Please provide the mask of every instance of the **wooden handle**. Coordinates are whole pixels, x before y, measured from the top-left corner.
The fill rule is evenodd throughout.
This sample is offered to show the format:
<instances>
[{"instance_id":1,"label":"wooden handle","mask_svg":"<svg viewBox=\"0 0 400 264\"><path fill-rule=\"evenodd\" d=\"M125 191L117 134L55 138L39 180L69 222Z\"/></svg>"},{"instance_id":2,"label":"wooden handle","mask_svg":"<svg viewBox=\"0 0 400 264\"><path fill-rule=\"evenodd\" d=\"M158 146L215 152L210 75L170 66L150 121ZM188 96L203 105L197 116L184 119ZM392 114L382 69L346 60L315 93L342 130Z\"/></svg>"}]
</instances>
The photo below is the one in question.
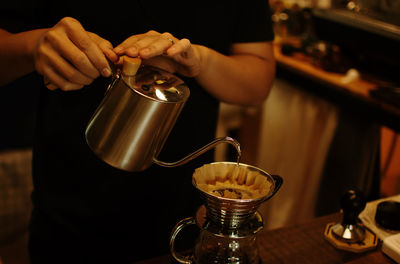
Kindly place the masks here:
<instances>
[{"instance_id":1,"label":"wooden handle","mask_svg":"<svg viewBox=\"0 0 400 264\"><path fill-rule=\"evenodd\" d=\"M122 70L123 74L130 76L135 76L141 64L141 59L137 57L133 57L123 56L123 65Z\"/></svg>"}]
</instances>

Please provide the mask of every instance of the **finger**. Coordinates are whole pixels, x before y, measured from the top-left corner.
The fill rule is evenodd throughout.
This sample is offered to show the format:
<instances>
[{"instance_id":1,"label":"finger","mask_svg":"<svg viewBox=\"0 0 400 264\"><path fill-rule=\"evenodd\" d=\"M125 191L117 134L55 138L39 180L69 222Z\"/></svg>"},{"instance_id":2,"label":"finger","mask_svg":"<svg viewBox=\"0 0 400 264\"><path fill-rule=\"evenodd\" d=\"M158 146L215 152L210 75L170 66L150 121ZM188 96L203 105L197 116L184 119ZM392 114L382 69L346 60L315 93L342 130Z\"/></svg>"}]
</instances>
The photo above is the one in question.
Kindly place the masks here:
<instances>
[{"instance_id":1,"label":"finger","mask_svg":"<svg viewBox=\"0 0 400 264\"><path fill-rule=\"evenodd\" d=\"M49 44L48 42L44 42L38 49L36 54L35 65L35 69L42 75L46 78L46 82L51 82L49 81L49 76L62 75L62 80L57 82L58 78L53 76L52 85L63 86L65 81L68 82L75 83L79 85L87 85L91 83L93 79L81 73L62 57L57 51L53 49L53 45Z\"/></svg>"},{"instance_id":2,"label":"finger","mask_svg":"<svg viewBox=\"0 0 400 264\"><path fill-rule=\"evenodd\" d=\"M56 90L59 88L57 86L51 83L47 83L49 84L46 84L46 87L50 90Z\"/></svg>"},{"instance_id":3,"label":"finger","mask_svg":"<svg viewBox=\"0 0 400 264\"><path fill-rule=\"evenodd\" d=\"M125 54L125 53L128 48L132 51L136 50L137 51L135 44L139 38L141 38L142 35L136 35L132 36L127 39L120 44L116 46L113 50L117 55L121 55ZM137 56L136 54L135 56Z\"/></svg>"},{"instance_id":4,"label":"finger","mask_svg":"<svg viewBox=\"0 0 400 264\"><path fill-rule=\"evenodd\" d=\"M45 83L47 88L53 90L58 88L65 91L81 89L83 85L72 83L63 78L62 76L51 67L45 66L47 67L43 67L43 74L46 78L46 82Z\"/></svg>"},{"instance_id":5,"label":"finger","mask_svg":"<svg viewBox=\"0 0 400 264\"><path fill-rule=\"evenodd\" d=\"M68 25L67 30L67 34L69 38L76 46L80 50L85 54L87 58L98 72L96 77L100 74L108 76L111 71L108 63L106 58L103 53L94 41L90 38L89 34L77 20L72 19ZM81 69L85 72L86 70L90 71L89 76L95 78L93 73L93 69L86 63L86 59L82 56L78 54L77 58L73 57L67 59L72 59L72 63L79 68L83 66L89 67ZM81 61L85 62L83 65Z\"/></svg>"},{"instance_id":6,"label":"finger","mask_svg":"<svg viewBox=\"0 0 400 264\"><path fill-rule=\"evenodd\" d=\"M134 44L134 45L137 49L140 56L140 52L144 49L148 48L153 43L157 40L157 37L151 36L145 36L145 37L138 39Z\"/></svg>"},{"instance_id":7,"label":"finger","mask_svg":"<svg viewBox=\"0 0 400 264\"><path fill-rule=\"evenodd\" d=\"M178 39L176 38L171 34L167 32L164 32L160 37L169 41L171 46L175 44L176 41L177 43Z\"/></svg>"},{"instance_id":8,"label":"finger","mask_svg":"<svg viewBox=\"0 0 400 264\"><path fill-rule=\"evenodd\" d=\"M148 47L154 40L152 37L145 37L141 38L137 38L136 41L137 42L132 42L126 47L124 49L120 54L121 55L123 54L128 56L133 57L141 56L141 50L142 50Z\"/></svg>"},{"instance_id":9,"label":"finger","mask_svg":"<svg viewBox=\"0 0 400 264\"><path fill-rule=\"evenodd\" d=\"M62 57L59 56L54 50L50 49L47 53L48 58L52 67L65 79L72 83L84 85L88 85L92 83L93 79L84 74L74 67Z\"/></svg>"},{"instance_id":10,"label":"finger","mask_svg":"<svg viewBox=\"0 0 400 264\"><path fill-rule=\"evenodd\" d=\"M174 42L178 42L179 40L171 35L170 33L164 33L160 35L145 47L139 51L139 55L144 58L148 58L160 55L165 53L167 49L168 49L176 43Z\"/></svg>"},{"instance_id":11,"label":"finger","mask_svg":"<svg viewBox=\"0 0 400 264\"><path fill-rule=\"evenodd\" d=\"M179 40L166 51L169 56L174 56L180 53L189 52L191 47L191 43L188 39L184 38L180 40Z\"/></svg>"},{"instance_id":12,"label":"finger","mask_svg":"<svg viewBox=\"0 0 400 264\"><path fill-rule=\"evenodd\" d=\"M115 53L112 46L111 42L108 41L100 37L96 34L92 33L89 33L89 35L96 43L100 49L103 53L110 61L115 63L119 58L118 54Z\"/></svg>"},{"instance_id":13,"label":"finger","mask_svg":"<svg viewBox=\"0 0 400 264\"><path fill-rule=\"evenodd\" d=\"M51 82L47 77L44 77L44 83L46 87L50 90L54 90L58 89L58 87L52 83Z\"/></svg>"},{"instance_id":14,"label":"finger","mask_svg":"<svg viewBox=\"0 0 400 264\"><path fill-rule=\"evenodd\" d=\"M46 39L50 44L53 49L58 52L61 56L67 60L75 67L84 74L92 78L96 78L99 76L99 72L90 61L86 54L79 49L67 36L58 33L53 31L51 31L47 34Z\"/></svg>"},{"instance_id":15,"label":"finger","mask_svg":"<svg viewBox=\"0 0 400 264\"><path fill-rule=\"evenodd\" d=\"M103 49L102 48L103 52L110 61L114 63L118 62L119 58L119 56L111 49ZM107 77L106 75L105 77Z\"/></svg>"},{"instance_id":16,"label":"finger","mask_svg":"<svg viewBox=\"0 0 400 264\"><path fill-rule=\"evenodd\" d=\"M134 35L130 37L114 48L114 52L119 55L127 55L131 57L137 57L139 54L139 50L146 46L156 37L160 35L161 34L153 30L151 30L146 33L142 34Z\"/></svg>"}]
</instances>

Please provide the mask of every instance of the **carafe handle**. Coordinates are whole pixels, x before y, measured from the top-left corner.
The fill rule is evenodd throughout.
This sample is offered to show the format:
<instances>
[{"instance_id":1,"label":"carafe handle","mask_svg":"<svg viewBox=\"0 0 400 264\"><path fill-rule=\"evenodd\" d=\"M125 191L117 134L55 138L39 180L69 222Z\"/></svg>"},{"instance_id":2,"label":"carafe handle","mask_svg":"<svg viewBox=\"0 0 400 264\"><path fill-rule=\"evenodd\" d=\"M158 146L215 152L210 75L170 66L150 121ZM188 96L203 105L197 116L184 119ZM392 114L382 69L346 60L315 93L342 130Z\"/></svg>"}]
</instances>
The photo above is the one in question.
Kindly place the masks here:
<instances>
[{"instance_id":1,"label":"carafe handle","mask_svg":"<svg viewBox=\"0 0 400 264\"><path fill-rule=\"evenodd\" d=\"M180 263L187 264L191 264L193 263L191 254L190 256L185 256L175 251L175 241L176 237L181 230L185 227L187 226L196 224L196 222L194 218L193 217L189 217L182 220L177 223L173 229L170 239L170 251L174 259Z\"/></svg>"},{"instance_id":2,"label":"carafe handle","mask_svg":"<svg viewBox=\"0 0 400 264\"><path fill-rule=\"evenodd\" d=\"M281 176L277 175L271 175L271 176L273 179L275 183L275 185L274 189L270 195L271 198L278 190L279 190L283 183L283 180Z\"/></svg>"}]
</instances>

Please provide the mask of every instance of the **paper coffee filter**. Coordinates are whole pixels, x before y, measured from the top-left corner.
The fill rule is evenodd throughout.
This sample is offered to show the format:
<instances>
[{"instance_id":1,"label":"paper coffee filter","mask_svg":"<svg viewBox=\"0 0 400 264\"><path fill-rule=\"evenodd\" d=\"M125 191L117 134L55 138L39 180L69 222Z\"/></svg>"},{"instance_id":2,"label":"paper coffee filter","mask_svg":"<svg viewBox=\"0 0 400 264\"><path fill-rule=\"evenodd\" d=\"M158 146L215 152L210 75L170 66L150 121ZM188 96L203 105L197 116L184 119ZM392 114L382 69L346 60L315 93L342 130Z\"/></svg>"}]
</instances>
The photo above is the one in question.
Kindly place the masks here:
<instances>
[{"instance_id":1,"label":"paper coffee filter","mask_svg":"<svg viewBox=\"0 0 400 264\"><path fill-rule=\"evenodd\" d=\"M198 189L211 195L221 197L232 199L255 199L267 196L272 191L273 184L266 176L257 171L253 170L249 167L234 163L212 163L210 164L206 164L201 167L196 169L193 175L193 179Z\"/></svg>"}]
</instances>

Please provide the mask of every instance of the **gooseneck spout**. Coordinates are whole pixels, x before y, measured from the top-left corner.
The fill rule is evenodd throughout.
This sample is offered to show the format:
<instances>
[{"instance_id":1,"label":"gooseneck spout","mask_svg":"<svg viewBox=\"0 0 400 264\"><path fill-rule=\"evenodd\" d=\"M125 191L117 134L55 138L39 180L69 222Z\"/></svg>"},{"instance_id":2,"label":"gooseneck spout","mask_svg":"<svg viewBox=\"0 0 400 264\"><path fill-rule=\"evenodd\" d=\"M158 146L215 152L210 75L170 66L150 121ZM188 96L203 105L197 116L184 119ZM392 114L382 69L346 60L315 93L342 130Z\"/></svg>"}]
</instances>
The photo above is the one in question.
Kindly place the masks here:
<instances>
[{"instance_id":1,"label":"gooseneck spout","mask_svg":"<svg viewBox=\"0 0 400 264\"><path fill-rule=\"evenodd\" d=\"M213 148L217 145L221 143L228 143L234 146L238 154L238 157L237 162L239 162L241 154L241 149L240 145L238 141L230 137L222 137L214 140L208 144L190 154L179 160L175 162L165 162L158 160L155 157L153 160L154 163L161 166L166 167L175 167L183 165L187 163L193 159L201 155L207 151Z\"/></svg>"}]
</instances>

